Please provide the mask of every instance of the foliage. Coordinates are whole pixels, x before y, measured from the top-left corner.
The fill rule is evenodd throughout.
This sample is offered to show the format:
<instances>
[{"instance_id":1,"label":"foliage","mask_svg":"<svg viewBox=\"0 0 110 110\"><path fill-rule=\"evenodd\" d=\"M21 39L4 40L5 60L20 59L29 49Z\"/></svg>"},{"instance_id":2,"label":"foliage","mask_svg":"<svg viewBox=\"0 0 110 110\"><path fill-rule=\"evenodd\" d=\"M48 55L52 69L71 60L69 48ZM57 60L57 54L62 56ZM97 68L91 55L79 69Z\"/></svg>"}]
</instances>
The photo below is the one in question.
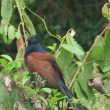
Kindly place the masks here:
<instances>
[{"instance_id":1,"label":"foliage","mask_svg":"<svg viewBox=\"0 0 110 110\"><path fill-rule=\"evenodd\" d=\"M96 37L95 41L91 48L88 52L85 52L83 48L77 43L73 37L75 35L75 31L72 29L68 30L65 36L55 35L51 34L47 27L45 20L39 16L40 15L34 13L28 8L26 3L28 3L21 0L10 0L10 2L6 0L2 0L1 11L1 17L2 17L0 29L0 37L3 41L4 43L8 44L12 43L13 40L19 41L21 38L24 39L24 42L27 46L26 42L27 36L31 35L36 34L36 31L34 26L31 20L29 15L27 13L26 8L30 12L36 16L41 20L42 20L48 34L58 39L60 43L58 44L54 42L52 46L50 45L49 44L48 49L53 52L56 59L58 63L64 74L67 85L70 89L74 95L73 102L75 103L79 103L79 102L85 107L88 109L92 109L96 108L96 110L98 110L101 108L97 108L95 104L99 99L103 97L100 90L100 86L96 83L98 85L99 91L95 90L94 85L93 87L88 85L88 80L89 80L95 77L100 77L104 82L105 89L104 94L105 96L109 96L109 92L110 66L110 58L109 60L110 52L110 47L109 43L110 39L110 26L108 25L102 33ZM26 70L24 65L23 62L23 51L24 45L25 44L21 43L17 46L18 51L16 59L13 60L9 55L4 54L0 55L0 67L1 71L0 76L0 85L1 83L0 91L2 91L0 94L0 98L1 100L0 105L2 105L2 110L7 110L7 106L9 107L8 109L12 110L14 106L16 101L20 102L22 106L28 110L37 109L38 105L36 104L39 100L43 102L43 107L41 102L39 105L42 109L47 109L56 110L60 109L64 110L68 109L66 101L66 97L61 94L58 90L47 87L45 87L46 85L44 80L35 73L30 73ZM6 87L4 79L3 81L4 76L10 76L16 88L12 87L12 91L7 91L7 87ZM109 23L110 21L109 3L106 3L102 9L102 12L103 16L107 18ZM18 11L18 13L20 17L20 22L17 22L16 25L12 23L12 19L11 19L14 14L15 7L14 9L15 4ZM42 96L43 92L44 94L48 94L48 96ZM33 105L31 105L31 101L33 101ZM7 12L8 10L8 14L7 16ZM21 100L26 100L26 103L25 101ZM95 105L92 107L90 106ZM4 100L7 99L7 101Z\"/></svg>"}]
</instances>

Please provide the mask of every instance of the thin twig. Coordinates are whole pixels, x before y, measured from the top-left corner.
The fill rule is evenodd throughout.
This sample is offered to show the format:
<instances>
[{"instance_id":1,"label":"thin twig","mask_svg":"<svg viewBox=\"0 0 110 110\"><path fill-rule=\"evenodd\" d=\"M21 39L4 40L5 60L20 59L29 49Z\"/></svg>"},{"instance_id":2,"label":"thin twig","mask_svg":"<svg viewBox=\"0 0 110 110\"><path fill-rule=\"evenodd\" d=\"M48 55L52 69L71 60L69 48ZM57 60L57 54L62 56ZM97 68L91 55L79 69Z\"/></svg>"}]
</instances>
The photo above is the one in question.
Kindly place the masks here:
<instances>
[{"instance_id":1,"label":"thin twig","mask_svg":"<svg viewBox=\"0 0 110 110\"><path fill-rule=\"evenodd\" d=\"M31 8L30 10L26 5L26 7L28 10L30 12L34 15L38 17L43 23L45 27L45 28L49 35L53 37L59 39L57 40L61 41L61 39L54 35L48 30L45 20L40 16L36 13L35 14L32 10L31 12Z\"/></svg>"},{"instance_id":2,"label":"thin twig","mask_svg":"<svg viewBox=\"0 0 110 110\"><path fill-rule=\"evenodd\" d=\"M83 66L87 59L90 53L94 47L97 42L102 36L109 27L110 25L108 24L104 30L102 32L96 39L94 43L90 49L87 53L82 63L78 68L75 73L75 74L72 79L71 84L70 82L69 89L70 89L74 83L75 80L79 74L80 71L82 66Z\"/></svg>"},{"instance_id":3,"label":"thin twig","mask_svg":"<svg viewBox=\"0 0 110 110\"><path fill-rule=\"evenodd\" d=\"M26 35L25 32L24 23L22 14L19 3L18 1L20 0L16 0L16 6L17 6L20 17L22 26L24 37L24 39Z\"/></svg>"}]
</instances>

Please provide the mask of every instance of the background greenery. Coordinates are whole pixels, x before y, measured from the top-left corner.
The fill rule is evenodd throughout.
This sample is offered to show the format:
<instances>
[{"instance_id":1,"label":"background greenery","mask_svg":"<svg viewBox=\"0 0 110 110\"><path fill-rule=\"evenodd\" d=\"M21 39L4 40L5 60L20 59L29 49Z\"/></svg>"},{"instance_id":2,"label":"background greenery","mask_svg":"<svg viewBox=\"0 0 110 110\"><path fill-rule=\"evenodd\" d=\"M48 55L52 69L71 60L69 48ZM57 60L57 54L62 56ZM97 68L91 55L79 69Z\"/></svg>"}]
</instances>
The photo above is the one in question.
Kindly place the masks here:
<instances>
[{"instance_id":1,"label":"background greenery","mask_svg":"<svg viewBox=\"0 0 110 110\"><path fill-rule=\"evenodd\" d=\"M27 109L28 110L38 109L43 110L49 109L52 110L67 110L66 102L65 98L58 90L50 88L45 86L45 81L35 73L29 73L25 67L23 61L23 57L24 49L27 44L25 41L29 35L38 34L41 42L44 48L53 53L55 57L65 76L66 82L71 91L75 94L73 99L74 103L81 103L86 109L95 110L110 110L109 99L109 93L110 65L109 67L110 61L109 57L110 55L110 32L109 25L110 17L109 4L104 4L108 1L100 0L90 0L92 1L84 0L45 0L47 1L39 0L41 1L35 0L1 0L1 15L0 38L0 75L0 80L1 84L0 91L0 105L1 109L6 110L16 110L17 107L21 110ZM47 93L48 96L42 95L42 93ZM6 84L7 80L8 76L8 85ZM107 101L102 101L105 99ZM104 85L102 82L103 79Z\"/></svg>"},{"instance_id":2,"label":"background greenery","mask_svg":"<svg viewBox=\"0 0 110 110\"><path fill-rule=\"evenodd\" d=\"M108 2L104 0L89 0L91 1L85 0L59 0L52 0L54 1L48 0L45 1L41 0L25 0L25 2L33 11L37 13L43 18L44 18L47 24L50 31L55 34L59 34L62 36L64 36L66 32L69 28L73 28L76 32L75 39L83 46L85 50L89 49L92 44L94 40L95 36L101 32L105 25L106 21L102 16L101 11L102 5L103 7L104 2ZM27 10L26 10L35 27L37 35L38 33L40 37L43 45L48 46L46 45L51 45L54 41L59 43L57 40L51 37L51 39L49 39L50 37L46 31L44 27L42 22ZM11 23L16 27L17 27L20 20L18 12L16 8L15 7L13 11L13 15L11 18ZM3 53L2 51L7 50L4 52L8 51L8 54L10 51L15 52L16 49L14 45L15 45L15 43L11 44L12 46L8 45L9 46L5 45L1 42L0 45L2 46L2 50L0 52ZM46 43L45 41L46 39Z\"/></svg>"}]
</instances>

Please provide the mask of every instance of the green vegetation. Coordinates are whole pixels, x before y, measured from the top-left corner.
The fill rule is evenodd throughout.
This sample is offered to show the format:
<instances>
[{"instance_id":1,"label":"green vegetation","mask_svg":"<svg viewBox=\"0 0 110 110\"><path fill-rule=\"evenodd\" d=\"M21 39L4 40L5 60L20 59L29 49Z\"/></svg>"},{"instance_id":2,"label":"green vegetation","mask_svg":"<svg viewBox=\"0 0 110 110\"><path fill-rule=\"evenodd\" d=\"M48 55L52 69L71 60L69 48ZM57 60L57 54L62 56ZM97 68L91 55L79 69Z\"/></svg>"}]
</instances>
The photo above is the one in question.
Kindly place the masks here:
<instances>
[{"instance_id":1,"label":"green vegetation","mask_svg":"<svg viewBox=\"0 0 110 110\"><path fill-rule=\"evenodd\" d=\"M110 19L110 12L109 3L107 3L103 6L102 11L103 16L107 19L108 22L103 31L98 35L96 37L91 47L85 44L85 40L86 34L89 35L91 31L91 35L94 35L93 30L90 30L89 29L94 26L94 31L99 25L96 26L92 25L99 21L94 21L92 24L87 21L82 24L87 26L84 31L87 29L89 30L89 32L85 33L79 30L76 32L71 28L66 32L64 36L57 34L61 32L64 33L59 26L59 25L54 27L55 22L52 27L51 25L49 30L48 28L47 21L36 13L32 11L35 7L34 0L30 1L16 0L1 0L1 14L0 37L0 42L1 46L0 59L0 110L32 110L36 109L41 110L67 110L68 108L66 100L66 97L63 96L60 91L47 86L45 80L35 73L30 73L24 64L24 56L23 58L25 47L27 44L26 40L28 36L36 34L36 29L42 37L40 37L43 46L48 44L47 49L53 53L58 63L64 74L65 80L67 85L74 95L73 101L75 104L80 103L88 110L109 110L110 108L109 100L110 96L109 90L110 88L110 23L109 25ZM17 52L9 52L9 53L5 50L4 45L11 47L15 46L15 42L16 40ZM82 34L81 42L84 42L79 44L75 39L78 35L75 36L75 33ZM68 22L73 26L76 21L69 18L68 16L68 20L65 25L68 27ZM64 4L73 2L65 0ZM55 15L54 22L59 20L57 18ZM54 16L49 16L50 22L53 22L50 18ZM54 35L50 30L55 30ZM44 1L45 5L49 3ZM63 17L66 15L63 11ZM40 3L38 1L37 7ZM33 6L31 9L28 7ZM51 2L58 6L54 2ZM49 12L47 9L47 15ZM35 23L32 21L36 20ZM93 40L90 41L93 42ZM75 108L72 109L75 110Z\"/></svg>"}]
</instances>

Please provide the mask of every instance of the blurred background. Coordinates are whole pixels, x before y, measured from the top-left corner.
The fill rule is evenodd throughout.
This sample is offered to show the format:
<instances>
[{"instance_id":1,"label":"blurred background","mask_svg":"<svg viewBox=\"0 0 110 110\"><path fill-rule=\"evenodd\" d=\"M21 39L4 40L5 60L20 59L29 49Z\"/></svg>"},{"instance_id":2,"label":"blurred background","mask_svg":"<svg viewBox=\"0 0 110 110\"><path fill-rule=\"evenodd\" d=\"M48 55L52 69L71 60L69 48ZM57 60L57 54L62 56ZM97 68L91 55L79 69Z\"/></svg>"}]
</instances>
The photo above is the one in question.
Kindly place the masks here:
<instances>
[{"instance_id":1,"label":"blurred background","mask_svg":"<svg viewBox=\"0 0 110 110\"><path fill-rule=\"evenodd\" d=\"M75 38L78 42L86 51L90 48L94 41L94 38L102 31L105 26L107 21L106 20L102 15L101 11L102 7L107 1L108 0L26 0L26 2L25 2L28 6L33 11L38 14L43 18L44 18L47 24L47 26L51 33L55 34L56 35L57 34L63 37L67 31L68 29L73 28L76 32ZM39 36L43 46L46 47L49 45L51 45L55 42L59 43L58 40L50 36L49 35L46 31L44 27L43 22L33 15L27 10L26 10L35 27L36 31L36 32ZM8 45L4 44L1 40L0 42L0 46L2 47L0 50L0 54L3 53L7 54L7 53L13 56L16 52L16 43L14 40L12 44ZM11 19L11 24L13 24L16 28L20 20L19 15L17 9L15 9L13 13L14 13ZM16 21L16 25L15 23Z\"/></svg>"}]
</instances>

